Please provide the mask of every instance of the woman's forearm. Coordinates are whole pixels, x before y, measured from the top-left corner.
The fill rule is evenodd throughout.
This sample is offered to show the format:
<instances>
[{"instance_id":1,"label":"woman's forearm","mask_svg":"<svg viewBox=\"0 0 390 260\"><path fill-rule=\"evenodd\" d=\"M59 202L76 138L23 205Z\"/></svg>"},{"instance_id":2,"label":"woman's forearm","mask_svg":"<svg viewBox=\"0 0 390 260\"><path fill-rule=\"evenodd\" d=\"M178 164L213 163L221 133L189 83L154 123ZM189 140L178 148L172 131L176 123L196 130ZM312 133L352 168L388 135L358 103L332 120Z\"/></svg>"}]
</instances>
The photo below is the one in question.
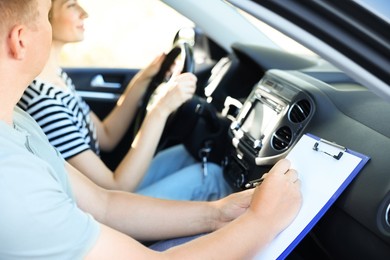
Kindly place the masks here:
<instances>
[{"instance_id":1,"label":"woman's forearm","mask_svg":"<svg viewBox=\"0 0 390 260\"><path fill-rule=\"evenodd\" d=\"M115 178L117 183L121 186L121 190L134 191L142 179L149 166L151 161L153 158L167 119L168 115L161 114L159 110L155 109L147 114L140 129L135 138L129 151L115 170Z\"/></svg>"},{"instance_id":2,"label":"woman's forearm","mask_svg":"<svg viewBox=\"0 0 390 260\"><path fill-rule=\"evenodd\" d=\"M146 87L148 81L140 81L136 75L136 78L130 82L124 94L122 94L120 98L117 102L113 110L105 117L103 121L97 120L93 120L97 122L98 133L98 137L100 144L102 150L107 151L114 149L125 134L134 118L139 107L140 100L144 94Z\"/></svg>"},{"instance_id":3,"label":"woman's forearm","mask_svg":"<svg viewBox=\"0 0 390 260\"><path fill-rule=\"evenodd\" d=\"M111 112L104 120L99 122L100 134L98 131L98 136L102 150L108 151L114 148L122 138L128 129L128 128L133 121L137 111L138 111L140 102L141 102L145 92L149 85L153 77L158 71L165 56L163 54L158 56L145 68L139 71L132 79L127 86L125 91L117 102L115 107Z\"/></svg>"}]
</instances>

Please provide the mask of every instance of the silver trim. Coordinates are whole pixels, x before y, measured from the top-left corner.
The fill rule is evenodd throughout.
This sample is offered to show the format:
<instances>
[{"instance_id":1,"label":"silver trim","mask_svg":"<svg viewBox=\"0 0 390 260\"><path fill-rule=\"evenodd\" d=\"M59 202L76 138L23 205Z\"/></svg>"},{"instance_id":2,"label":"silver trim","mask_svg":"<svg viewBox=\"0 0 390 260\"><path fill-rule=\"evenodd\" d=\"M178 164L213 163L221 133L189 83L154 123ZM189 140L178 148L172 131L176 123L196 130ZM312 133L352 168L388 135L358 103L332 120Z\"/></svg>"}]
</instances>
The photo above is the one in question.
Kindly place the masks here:
<instances>
[{"instance_id":1,"label":"silver trim","mask_svg":"<svg viewBox=\"0 0 390 260\"><path fill-rule=\"evenodd\" d=\"M99 74L95 76L94 76L91 81L90 84L91 87L96 88L104 88L119 89L121 88L121 84L117 82L106 82L104 79L103 75Z\"/></svg>"},{"instance_id":2,"label":"silver trim","mask_svg":"<svg viewBox=\"0 0 390 260\"><path fill-rule=\"evenodd\" d=\"M121 94L105 93L100 92L82 91L77 91L77 92L81 97L91 99L107 100L111 100L115 101L119 99L120 95Z\"/></svg>"},{"instance_id":3,"label":"silver trim","mask_svg":"<svg viewBox=\"0 0 390 260\"><path fill-rule=\"evenodd\" d=\"M386 209L385 214L385 223L386 223L389 228L390 226L390 221L389 217L390 211L390 203L389 203Z\"/></svg>"}]
</instances>

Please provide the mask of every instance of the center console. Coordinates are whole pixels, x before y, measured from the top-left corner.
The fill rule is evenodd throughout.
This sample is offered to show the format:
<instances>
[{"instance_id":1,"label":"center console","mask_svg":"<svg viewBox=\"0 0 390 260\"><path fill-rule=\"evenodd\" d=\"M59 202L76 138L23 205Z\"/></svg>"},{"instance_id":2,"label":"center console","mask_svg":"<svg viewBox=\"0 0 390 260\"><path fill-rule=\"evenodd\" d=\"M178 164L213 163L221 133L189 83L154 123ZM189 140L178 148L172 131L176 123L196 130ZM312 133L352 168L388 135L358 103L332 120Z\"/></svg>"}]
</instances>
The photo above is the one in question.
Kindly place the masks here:
<instances>
[{"instance_id":1,"label":"center console","mask_svg":"<svg viewBox=\"0 0 390 260\"><path fill-rule=\"evenodd\" d=\"M226 161L224 171L225 177L234 188L241 189L251 180L261 177L278 160L286 156L288 152L299 138L314 113L314 103L310 96L299 88L299 84L308 84L305 82L301 82L292 75L287 72L275 70L271 70L256 84L248 97L243 104L237 116L234 118L229 130L229 136L232 141L231 151Z\"/></svg>"}]
</instances>

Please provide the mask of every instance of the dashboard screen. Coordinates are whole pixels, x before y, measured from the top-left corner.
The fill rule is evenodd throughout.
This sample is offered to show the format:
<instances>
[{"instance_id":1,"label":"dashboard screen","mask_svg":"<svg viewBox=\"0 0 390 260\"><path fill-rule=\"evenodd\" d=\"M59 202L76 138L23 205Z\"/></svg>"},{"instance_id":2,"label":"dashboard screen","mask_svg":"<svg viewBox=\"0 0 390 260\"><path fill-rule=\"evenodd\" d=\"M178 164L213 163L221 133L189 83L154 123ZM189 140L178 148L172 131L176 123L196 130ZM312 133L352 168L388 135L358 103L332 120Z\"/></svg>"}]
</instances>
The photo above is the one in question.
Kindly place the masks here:
<instances>
[{"instance_id":1,"label":"dashboard screen","mask_svg":"<svg viewBox=\"0 0 390 260\"><path fill-rule=\"evenodd\" d=\"M251 137L256 140L261 140L265 134L267 136L267 128L271 126L272 127L271 122L277 118L277 112L268 106L264 104L257 99L252 105L251 109L245 117L241 126L241 130Z\"/></svg>"}]
</instances>

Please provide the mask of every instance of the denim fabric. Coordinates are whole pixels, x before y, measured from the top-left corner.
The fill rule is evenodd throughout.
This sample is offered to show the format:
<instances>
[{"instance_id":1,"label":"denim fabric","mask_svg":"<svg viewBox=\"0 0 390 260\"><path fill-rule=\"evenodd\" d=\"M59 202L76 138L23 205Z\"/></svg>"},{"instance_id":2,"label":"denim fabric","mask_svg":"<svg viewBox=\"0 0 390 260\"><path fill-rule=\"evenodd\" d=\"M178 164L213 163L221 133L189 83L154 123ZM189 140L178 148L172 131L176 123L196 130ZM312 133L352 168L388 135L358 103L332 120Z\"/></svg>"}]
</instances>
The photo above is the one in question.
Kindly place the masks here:
<instances>
[{"instance_id":1,"label":"denim fabric","mask_svg":"<svg viewBox=\"0 0 390 260\"><path fill-rule=\"evenodd\" d=\"M203 236L205 234L199 234L201 235L196 235L192 236L177 238L165 240L160 241L153 244L149 246L150 249L161 252L166 250L172 247L180 245L190 241L199 237Z\"/></svg>"},{"instance_id":2,"label":"denim fabric","mask_svg":"<svg viewBox=\"0 0 390 260\"><path fill-rule=\"evenodd\" d=\"M226 196L232 192L232 190L223 177L222 169L219 165L212 163L207 163L207 170L208 174L205 177L200 163L195 160L187 151L183 145L176 145L165 150L157 154L153 160L144 178L138 187L136 193L148 196L165 199L180 200L205 201L215 200Z\"/></svg>"}]
</instances>

